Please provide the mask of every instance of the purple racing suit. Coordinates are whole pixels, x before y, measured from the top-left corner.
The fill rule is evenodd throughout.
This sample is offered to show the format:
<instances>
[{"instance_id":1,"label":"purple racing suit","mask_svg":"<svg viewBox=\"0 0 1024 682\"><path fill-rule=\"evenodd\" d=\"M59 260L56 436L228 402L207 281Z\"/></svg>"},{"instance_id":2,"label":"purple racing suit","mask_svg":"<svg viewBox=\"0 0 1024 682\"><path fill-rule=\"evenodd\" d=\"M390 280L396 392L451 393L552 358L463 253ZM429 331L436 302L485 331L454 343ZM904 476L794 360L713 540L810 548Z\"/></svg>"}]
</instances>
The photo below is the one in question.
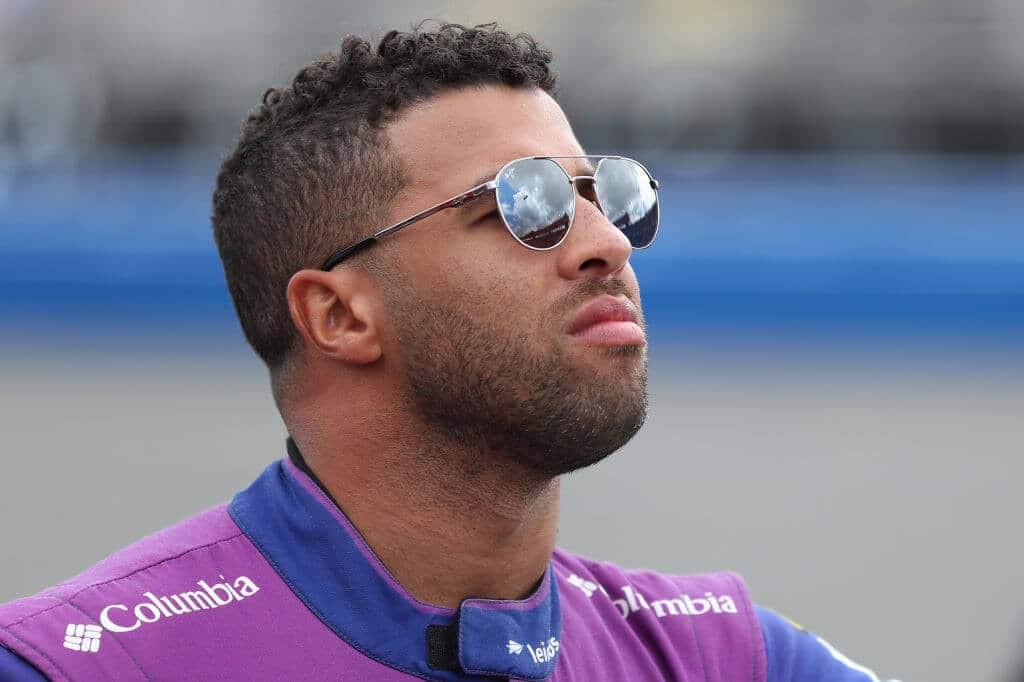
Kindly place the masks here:
<instances>
[{"instance_id":1,"label":"purple racing suit","mask_svg":"<svg viewBox=\"0 0 1024 682\"><path fill-rule=\"evenodd\" d=\"M518 602L466 598L456 610L419 602L397 583L289 443L290 458L272 464L252 485L231 501L131 545L71 580L39 594L0 606L0 680L436 680L449 681L483 679L577 681L666 680L732 682L822 681L865 682L878 679L818 639L767 610L753 606L741 579L730 573L678 576L622 568L555 550L542 581L531 596Z\"/></svg>"}]
</instances>

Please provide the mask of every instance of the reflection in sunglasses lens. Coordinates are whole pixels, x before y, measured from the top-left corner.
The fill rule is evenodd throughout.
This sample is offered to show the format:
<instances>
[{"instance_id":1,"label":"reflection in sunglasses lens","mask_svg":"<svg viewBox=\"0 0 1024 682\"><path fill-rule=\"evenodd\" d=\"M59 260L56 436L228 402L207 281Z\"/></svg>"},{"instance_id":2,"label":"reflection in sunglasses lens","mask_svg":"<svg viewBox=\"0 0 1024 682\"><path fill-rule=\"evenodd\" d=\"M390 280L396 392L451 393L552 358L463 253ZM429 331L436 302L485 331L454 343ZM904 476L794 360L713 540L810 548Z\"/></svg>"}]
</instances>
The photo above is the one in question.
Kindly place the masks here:
<instances>
[{"instance_id":1,"label":"reflection in sunglasses lens","mask_svg":"<svg viewBox=\"0 0 1024 682\"><path fill-rule=\"evenodd\" d=\"M575 207L575 193L564 172L555 161L548 159L524 159L511 164L498 177L497 196L499 209L511 231L524 244L535 249L548 249L558 245L564 239L572 220Z\"/></svg>"},{"instance_id":2,"label":"reflection in sunglasses lens","mask_svg":"<svg viewBox=\"0 0 1024 682\"><path fill-rule=\"evenodd\" d=\"M621 229L634 248L644 248L652 243L656 234L659 221L659 210L656 191L648 174L639 164L631 160L607 158L601 161L595 178L596 192L603 211L610 222Z\"/></svg>"}]
</instances>

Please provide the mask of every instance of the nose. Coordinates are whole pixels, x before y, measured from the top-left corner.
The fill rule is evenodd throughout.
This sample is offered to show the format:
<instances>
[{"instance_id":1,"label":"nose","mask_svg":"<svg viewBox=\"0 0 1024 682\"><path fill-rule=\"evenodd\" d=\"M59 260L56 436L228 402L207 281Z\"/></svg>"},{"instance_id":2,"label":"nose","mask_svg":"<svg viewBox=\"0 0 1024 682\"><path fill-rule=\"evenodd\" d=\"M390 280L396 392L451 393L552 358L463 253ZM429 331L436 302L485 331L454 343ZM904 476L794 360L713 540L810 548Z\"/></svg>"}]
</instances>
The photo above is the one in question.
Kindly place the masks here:
<instances>
[{"instance_id":1,"label":"nose","mask_svg":"<svg viewBox=\"0 0 1024 682\"><path fill-rule=\"evenodd\" d=\"M577 192L574 221L568 235L559 249L559 273L563 277L571 280L586 277L601 278L618 272L625 267L632 252L632 247L624 233L608 221L594 200L589 199Z\"/></svg>"}]
</instances>

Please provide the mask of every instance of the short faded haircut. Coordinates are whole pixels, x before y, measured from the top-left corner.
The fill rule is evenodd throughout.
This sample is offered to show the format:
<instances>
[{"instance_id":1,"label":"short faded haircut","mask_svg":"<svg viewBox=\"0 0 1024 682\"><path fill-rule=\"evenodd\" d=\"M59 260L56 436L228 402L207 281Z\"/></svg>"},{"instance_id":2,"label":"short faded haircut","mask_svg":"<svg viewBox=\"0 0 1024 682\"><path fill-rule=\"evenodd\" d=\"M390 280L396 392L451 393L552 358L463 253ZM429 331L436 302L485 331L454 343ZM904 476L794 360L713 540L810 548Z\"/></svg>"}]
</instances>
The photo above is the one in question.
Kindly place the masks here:
<instances>
[{"instance_id":1,"label":"short faded haircut","mask_svg":"<svg viewBox=\"0 0 1024 682\"><path fill-rule=\"evenodd\" d=\"M222 162L213 198L212 226L229 290L246 339L274 375L296 346L297 334L289 314L285 291L290 277L301 269L318 267L332 252L379 229L393 198L407 182L398 156L389 146L385 128L404 109L445 92L469 86L495 84L527 89L536 87L554 96L556 77L550 66L552 53L527 34L512 35L491 24L470 27L445 23L430 31L422 23L409 32L389 31L374 49L368 41L352 34L343 39L339 52L326 53L301 69L288 87L267 89L261 104L245 119L237 146Z\"/></svg>"}]
</instances>

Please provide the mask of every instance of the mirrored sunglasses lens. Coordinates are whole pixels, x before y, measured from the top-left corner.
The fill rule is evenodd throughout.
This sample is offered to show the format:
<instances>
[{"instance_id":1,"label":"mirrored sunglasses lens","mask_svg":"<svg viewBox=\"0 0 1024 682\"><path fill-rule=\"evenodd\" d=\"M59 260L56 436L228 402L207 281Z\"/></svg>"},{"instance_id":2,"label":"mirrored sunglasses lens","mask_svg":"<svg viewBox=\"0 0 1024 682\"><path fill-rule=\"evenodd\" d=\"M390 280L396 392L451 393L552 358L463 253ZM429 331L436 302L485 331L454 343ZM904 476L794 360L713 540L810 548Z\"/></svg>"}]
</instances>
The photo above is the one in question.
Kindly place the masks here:
<instances>
[{"instance_id":1,"label":"mirrored sunglasses lens","mask_svg":"<svg viewBox=\"0 0 1024 682\"><path fill-rule=\"evenodd\" d=\"M512 233L525 245L539 249L547 249L556 246L564 239L572 219L575 206L573 188L564 172L556 162L548 159L524 159L510 164L498 177L497 197L500 211Z\"/></svg>"},{"instance_id":2,"label":"mirrored sunglasses lens","mask_svg":"<svg viewBox=\"0 0 1024 682\"><path fill-rule=\"evenodd\" d=\"M595 177L595 191L606 217L625 234L634 248L644 248L653 242L659 224L659 209L656 189L652 187L652 179L640 164L629 159L609 159L602 160Z\"/></svg>"}]
</instances>

